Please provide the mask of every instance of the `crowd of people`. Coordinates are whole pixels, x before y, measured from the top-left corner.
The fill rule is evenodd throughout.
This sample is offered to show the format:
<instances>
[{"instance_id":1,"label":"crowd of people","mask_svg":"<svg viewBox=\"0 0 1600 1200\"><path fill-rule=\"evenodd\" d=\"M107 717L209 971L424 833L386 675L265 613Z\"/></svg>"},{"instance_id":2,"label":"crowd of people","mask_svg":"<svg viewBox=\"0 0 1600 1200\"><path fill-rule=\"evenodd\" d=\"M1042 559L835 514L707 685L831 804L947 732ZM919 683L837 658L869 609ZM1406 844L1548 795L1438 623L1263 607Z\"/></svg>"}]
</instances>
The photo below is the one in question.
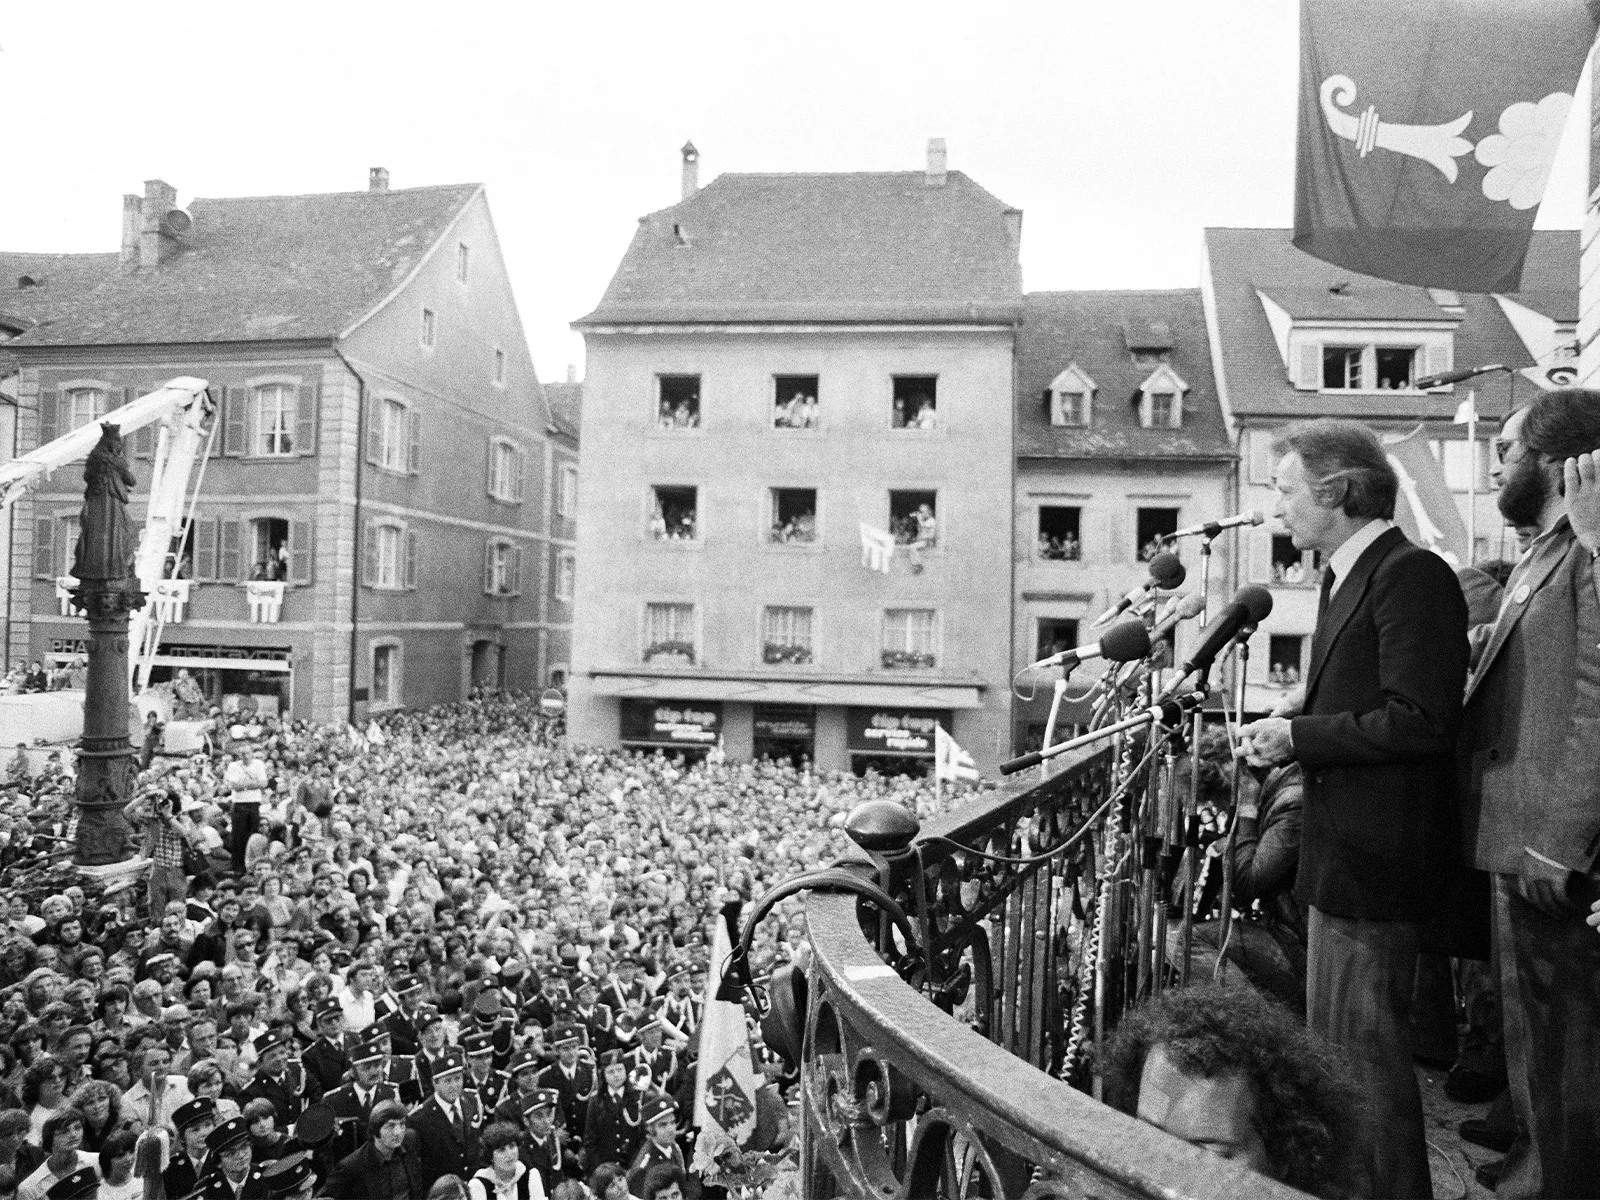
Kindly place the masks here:
<instances>
[{"instance_id":1,"label":"crowd of people","mask_svg":"<svg viewBox=\"0 0 1600 1200\"><path fill-rule=\"evenodd\" d=\"M152 864L147 880L104 892L22 869L48 848L69 848L74 816L70 763L55 757L37 774L15 759L0 791L0 864L12 872L0 988L0 1197L61 1200L96 1181L101 1197L138 1194L143 1170L161 1168L169 1198L196 1194L238 1200L267 1195L671 1198L715 1191L688 1168L695 1051L713 924L726 900L750 900L779 879L830 863L848 846L843 815L868 798L927 808L935 801L931 780L812 773L784 762L699 762L575 746L546 721L533 698L494 693L444 708L389 716L362 731L256 717L214 729L209 754L153 760L126 811ZM792 1134L784 1100L796 1077L752 1037L763 1079L757 1148L775 1164L767 1194L793 1195ZM757 976L807 955L799 909L787 900L760 927L751 956Z\"/></svg>"},{"instance_id":2,"label":"crowd of people","mask_svg":"<svg viewBox=\"0 0 1600 1200\"><path fill-rule=\"evenodd\" d=\"M87 676L87 661L85 655L79 654L52 669L47 669L40 661L26 662L19 659L0 681L0 695L33 693L62 690L83 689Z\"/></svg>"}]
</instances>

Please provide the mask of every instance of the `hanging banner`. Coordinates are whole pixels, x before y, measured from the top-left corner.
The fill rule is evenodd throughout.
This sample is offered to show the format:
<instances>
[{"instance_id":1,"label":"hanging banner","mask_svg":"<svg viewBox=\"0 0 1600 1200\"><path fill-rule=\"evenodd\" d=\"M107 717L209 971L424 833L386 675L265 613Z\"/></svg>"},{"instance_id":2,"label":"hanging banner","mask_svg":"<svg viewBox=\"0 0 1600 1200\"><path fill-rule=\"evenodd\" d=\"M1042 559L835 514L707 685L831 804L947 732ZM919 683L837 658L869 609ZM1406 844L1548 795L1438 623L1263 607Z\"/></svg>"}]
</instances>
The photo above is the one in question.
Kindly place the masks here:
<instances>
[{"instance_id":1,"label":"hanging banner","mask_svg":"<svg viewBox=\"0 0 1600 1200\"><path fill-rule=\"evenodd\" d=\"M1355 272L1402 283L1482 293L1515 291L1581 69L1595 37L1595 21L1581 0L1301 0L1301 56L1294 245L1312 255Z\"/></svg>"}]
</instances>

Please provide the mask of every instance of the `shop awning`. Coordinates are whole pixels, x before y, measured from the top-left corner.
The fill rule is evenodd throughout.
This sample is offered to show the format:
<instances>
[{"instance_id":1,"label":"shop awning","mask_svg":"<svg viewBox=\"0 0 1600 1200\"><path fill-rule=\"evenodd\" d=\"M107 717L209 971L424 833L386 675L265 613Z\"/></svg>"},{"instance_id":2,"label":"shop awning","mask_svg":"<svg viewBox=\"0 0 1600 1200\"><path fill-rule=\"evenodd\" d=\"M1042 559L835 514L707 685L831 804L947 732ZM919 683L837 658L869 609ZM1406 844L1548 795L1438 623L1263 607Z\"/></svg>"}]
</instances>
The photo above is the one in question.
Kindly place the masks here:
<instances>
[{"instance_id":1,"label":"shop awning","mask_svg":"<svg viewBox=\"0 0 1600 1200\"><path fill-rule=\"evenodd\" d=\"M595 674L592 678L596 695L624 698L668 698L685 701L729 701L762 704L782 704L893 708L977 709L982 707L981 688L975 685L868 683L744 679L732 678Z\"/></svg>"}]
</instances>

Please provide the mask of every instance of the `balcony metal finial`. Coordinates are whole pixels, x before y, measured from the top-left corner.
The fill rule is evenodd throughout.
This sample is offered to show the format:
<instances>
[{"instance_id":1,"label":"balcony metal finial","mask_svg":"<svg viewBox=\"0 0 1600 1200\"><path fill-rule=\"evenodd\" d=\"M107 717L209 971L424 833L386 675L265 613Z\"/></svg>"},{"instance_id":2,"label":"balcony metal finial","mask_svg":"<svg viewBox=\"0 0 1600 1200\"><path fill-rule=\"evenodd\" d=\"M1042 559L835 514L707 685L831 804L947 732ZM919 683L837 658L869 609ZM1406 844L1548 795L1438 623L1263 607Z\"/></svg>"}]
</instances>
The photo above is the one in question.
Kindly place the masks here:
<instances>
[{"instance_id":1,"label":"balcony metal finial","mask_svg":"<svg viewBox=\"0 0 1600 1200\"><path fill-rule=\"evenodd\" d=\"M914 814L900 804L889 800L870 800L856 806L848 815L844 828L855 843L869 853L892 855L905 852L920 830L920 823Z\"/></svg>"}]
</instances>

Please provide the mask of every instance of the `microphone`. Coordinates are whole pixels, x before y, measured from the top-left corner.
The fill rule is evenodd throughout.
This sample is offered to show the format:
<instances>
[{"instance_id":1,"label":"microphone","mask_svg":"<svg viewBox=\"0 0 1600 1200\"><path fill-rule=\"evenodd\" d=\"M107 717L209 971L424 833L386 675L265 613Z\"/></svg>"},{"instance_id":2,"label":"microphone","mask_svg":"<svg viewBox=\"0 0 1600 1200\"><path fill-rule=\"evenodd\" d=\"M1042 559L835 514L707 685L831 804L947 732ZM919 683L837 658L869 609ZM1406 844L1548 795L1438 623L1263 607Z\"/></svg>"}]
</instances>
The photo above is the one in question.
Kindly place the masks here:
<instances>
[{"instance_id":1,"label":"microphone","mask_svg":"<svg viewBox=\"0 0 1600 1200\"><path fill-rule=\"evenodd\" d=\"M1165 540L1172 540L1192 536L1204 536L1209 539L1215 538L1222 530L1242 526L1257 526L1265 521L1264 513L1253 510L1248 512L1227 517L1211 522L1190 526L1165 535Z\"/></svg>"},{"instance_id":2,"label":"microphone","mask_svg":"<svg viewBox=\"0 0 1600 1200\"><path fill-rule=\"evenodd\" d=\"M1105 611L1093 623L1093 627L1104 624L1143 599L1153 590L1170 590L1181 586L1186 577L1186 570L1176 555L1169 551L1163 551L1153 556L1148 564L1149 578L1143 583L1130 591L1113 606Z\"/></svg>"},{"instance_id":3,"label":"microphone","mask_svg":"<svg viewBox=\"0 0 1600 1200\"><path fill-rule=\"evenodd\" d=\"M1175 598L1175 604L1170 606L1168 611L1150 631L1149 635L1152 644L1162 639L1180 623L1199 615L1205 606L1205 599L1199 592Z\"/></svg>"},{"instance_id":4,"label":"microphone","mask_svg":"<svg viewBox=\"0 0 1600 1200\"><path fill-rule=\"evenodd\" d=\"M1063 651L1032 663L1028 669L1039 669L1062 665L1070 670L1083 661L1102 657L1114 662L1126 662L1141 659L1150 652L1150 636L1143 623L1139 620L1131 619L1113 626L1097 641Z\"/></svg>"},{"instance_id":5,"label":"microphone","mask_svg":"<svg viewBox=\"0 0 1600 1200\"><path fill-rule=\"evenodd\" d=\"M1248 585L1241 588L1219 615L1203 632L1200 644L1177 670L1180 681L1196 671L1207 672L1217 656L1224 651L1247 626L1253 628L1270 613L1273 607L1272 595L1265 588L1255 585Z\"/></svg>"},{"instance_id":6,"label":"microphone","mask_svg":"<svg viewBox=\"0 0 1600 1200\"><path fill-rule=\"evenodd\" d=\"M1504 364L1495 363L1468 369L1455 370L1434 375L1421 377L1411 385L1418 390L1426 390L1451 384L1494 371L1508 371Z\"/></svg>"}]
</instances>

